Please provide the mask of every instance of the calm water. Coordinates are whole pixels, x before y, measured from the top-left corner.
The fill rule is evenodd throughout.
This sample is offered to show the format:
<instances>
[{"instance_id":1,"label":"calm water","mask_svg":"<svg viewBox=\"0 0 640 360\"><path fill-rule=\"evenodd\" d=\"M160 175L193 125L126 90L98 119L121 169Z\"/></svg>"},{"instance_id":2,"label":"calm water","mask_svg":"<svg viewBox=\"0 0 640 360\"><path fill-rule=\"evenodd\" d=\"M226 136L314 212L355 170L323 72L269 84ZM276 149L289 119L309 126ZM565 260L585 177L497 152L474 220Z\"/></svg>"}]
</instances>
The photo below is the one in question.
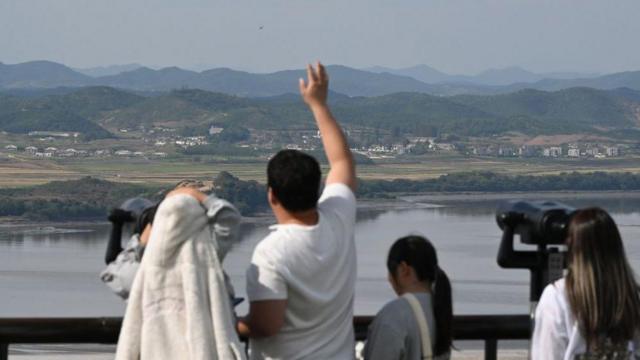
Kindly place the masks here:
<instances>
[{"instance_id":1,"label":"calm water","mask_svg":"<svg viewBox=\"0 0 640 360\"><path fill-rule=\"evenodd\" d=\"M360 210L357 226L358 272L356 314L373 314L386 302L394 297L386 279L385 258L389 246L396 238L410 233L423 234L432 240L438 249L441 265L453 280L455 313L526 313L528 309L528 272L520 270L502 270L497 265L495 259L500 237L500 229L495 225L494 212L498 200L454 201L447 199L422 199L418 197L405 200L415 203L407 209L377 210L366 207ZM19 316L118 316L124 313L124 304L99 281L98 274L104 266L103 257L109 229L108 225L92 225L72 228L83 231L58 234L43 234L28 229L0 228L0 317ZM640 196L608 196L573 197L565 195L562 201L575 206L598 205L609 209L619 225L633 266L640 273ZM254 246L266 233L266 226L246 224L244 228L245 238L224 261L239 296L244 294L244 273ZM239 309L240 314L246 312L246 302Z\"/></svg>"}]
</instances>

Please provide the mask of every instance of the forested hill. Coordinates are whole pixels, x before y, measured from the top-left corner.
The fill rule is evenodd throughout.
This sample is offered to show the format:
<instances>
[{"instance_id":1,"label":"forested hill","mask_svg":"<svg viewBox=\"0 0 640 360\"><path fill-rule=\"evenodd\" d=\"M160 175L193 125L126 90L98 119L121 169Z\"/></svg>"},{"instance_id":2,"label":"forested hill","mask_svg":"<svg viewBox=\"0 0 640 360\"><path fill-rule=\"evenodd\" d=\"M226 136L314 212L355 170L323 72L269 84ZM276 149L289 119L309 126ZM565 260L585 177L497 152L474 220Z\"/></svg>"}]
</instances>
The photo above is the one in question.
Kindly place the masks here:
<instances>
[{"instance_id":1,"label":"forested hill","mask_svg":"<svg viewBox=\"0 0 640 360\"><path fill-rule=\"evenodd\" d=\"M562 191L640 191L640 175L628 173L565 173L557 175L535 176L524 175L518 176L503 175L490 172L464 172L439 177L435 179L419 180L396 179L391 181L381 180L359 180L358 199L390 198L403 194L434 192L442 193L485 192L497 193L526 191L531 192ZM0 189L0 217L17 217L38 221L105 220L109 209L117 206L128 198L142 196L158 202L170 187L164 186L138 185L110 182L93 178L85 178L77 180L58 182L18 189ZM244 181L226 172L221 172L214 180L216 195L230 201L246 216L250 216L269 211L265 186L255 181Z\"/></svg>"},{"instance_id":2,"label":"forested hill","mask_svg":"<svg viewBox=\"0 0 640 360\"><path fill-rule=\"evenodd\" d=\"M57 221L80 220L106 220L106 216L109 209L117 206L130 197L142 196L152 199L158 199L158 192L161 188L157 186L140 185L121 183L116 183L89 177L70 181L55 181L47 184L14 189L0 189L0 216L22 217L34 220L50 220Z\"/></svg>"},{"instance_id":3,"label":"forested hill","mask_svg":"<svg viewBox=\"0 0 640 360\"><path fill-rule=\"evenodd\" d=\"M420 93L398 93L374 97L350 97L334 93L330 98L335 115L349 127L387 130L399 134L434 136L444 133L468 136L488 136L514 131L531 135L548 134L594 133L603 134L610 130L628 129L640 126L640 92L631 89L601 90L586 88L574 88L553 92L523 90L506 95L438 97ZM286 95L269 98L247 98L201 90L185 89L154 96L144 96L108 87L89 87L57 95L20 97L0 94L0 130L16 133L48 130L80 132L93 139L114 136L107 129L113 131L120 128L135 129L142 125L149 126L160 124L177 128L190 128L205 133L211 124L241 126L252 129L281 129L314 128L311 115L297 95Z\"/></svg>"}]
</instances>

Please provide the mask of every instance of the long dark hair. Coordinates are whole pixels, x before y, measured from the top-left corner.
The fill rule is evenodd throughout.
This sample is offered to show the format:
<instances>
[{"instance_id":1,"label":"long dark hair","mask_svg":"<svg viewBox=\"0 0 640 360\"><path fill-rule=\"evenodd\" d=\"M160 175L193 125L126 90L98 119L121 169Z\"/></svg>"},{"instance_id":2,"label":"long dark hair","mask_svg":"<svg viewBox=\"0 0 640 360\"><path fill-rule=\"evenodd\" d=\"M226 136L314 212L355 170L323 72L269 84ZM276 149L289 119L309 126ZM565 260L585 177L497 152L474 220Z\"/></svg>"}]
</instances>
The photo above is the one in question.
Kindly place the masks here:
<instances>
[{"instance_id":1,"label":"long dark hair","mask_svg":"<svg viewBox=\"0 0 640 360\"><path fill-rule=\"evenodd\" d=\"M640 290L627 259L620 234L614 221L607 212L599 208L590 208L576 211L569 224L567 241L569 258L566 285L568 299L573 314L576 318L590 350L596 350L603 345L604 337L614 344L623 344L633 339L640 326Z\"/></svg>"},{"instance_id":2,"label":"long dark hair","mask_svg":"<svg viewBox=\"0 0 640 360\"><path fill-rule=\"evenodd\" d=\"M436 325L436 341L434 347L434 354L439 355L447 353L450 351L452 344L452 324L453 318L451 286L448 276L438 265L437 255L434 246L424 237L412 235L398 239L392 246L389 251L387 262L387 267L390 274L395 274L398 267L402 261L414 269L419 280L425 282L432 284L432 292L434 308L434 313Z\"/></svg>"}]
</instances>

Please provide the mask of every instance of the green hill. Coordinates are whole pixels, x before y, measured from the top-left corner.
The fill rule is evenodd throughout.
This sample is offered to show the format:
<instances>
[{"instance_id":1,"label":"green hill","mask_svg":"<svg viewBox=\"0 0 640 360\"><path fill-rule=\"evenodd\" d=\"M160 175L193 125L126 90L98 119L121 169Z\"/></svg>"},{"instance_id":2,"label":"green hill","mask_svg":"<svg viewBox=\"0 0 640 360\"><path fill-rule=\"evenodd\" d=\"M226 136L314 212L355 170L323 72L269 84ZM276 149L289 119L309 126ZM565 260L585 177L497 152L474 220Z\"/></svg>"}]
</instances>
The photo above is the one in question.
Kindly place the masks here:
<instances>
[{"instance_id":1,"label":"green hill","mask_svg":"<svg viewBox=\"0 0 640 360\"><path fill-rule=\"evenodd\" d=\"M465 136L489 136L511 132L518 132L531 135L589 133L619 135L637 127L640 122L640 95L635 90L623 89L608 91L585 88L573 88L554 92L526 90L504 95L439 97L420 93L398 93L374 97L350 97L334 93L330 97L333 113L351 129L379 130L396 135L437 136L443 134L453 134ZM315 129L314 119L298 95L285 95L269 98L252 99L201 90L183 89L156 96L146 97L107 87L90 87L66 94L31 98L0 95L0 130L22 133L37 130L79 131L95 138L111 136L101 125L109 129L161 126L176 128L184 134L204 134L210 125L235 126L260 130Z\"/></svg>"},{"instance_id":2,"label":"green hill","mask_svg":"<svg viewBox=\"0 0 640 360\"><path fill-rule=\"evenodd\" d=\"M140 196L154 200L158 200L158 191L162 189L157 186L145 186L132 184L111 182L89 177L76 180L64 181L56 181L41 185L22 188L8 189L0 189L0 216L21 216L35 220L52 220L57 221L80 220L105 220L109 209L119 205L128 198Z\"/></svg>"},{"instance_id":3,"label":"green hill","mask_svg":"<svg viewBox=\"0 0 640 360\"><path fill-rule=\"evenodd\" d=\"M82 134L85 139L96 139L113 137L113 135L101 127L90 121L78 115L68 111L50 108L33 108L0 114L0 129L10 133L25 134L34 131L49 131L78 132Z\"/></svg>"},{"instance_id":4,"label":"green hill","mask_svg":"<svg viewBox=\"0 0 640 360\"><path fill-rule=\"evenodd\" d=\"M43 101L43 99L26 99L9 96L0 96L0 130L11 133L24 134L34 131L56 131L77 132L82 133L83 137L87 139L108 138L114 136L100 126L75 112L67 109L68 106L63 106L53 101Z\"/></svg>"},{"instance_id":5,"label":"green hill","mask_svg":"<svg viewBox=\"0 0 640 360\"><path fill-rule=\"evenodd\" d=\"M117 127L132 128L136 128L139 126L150 126L153 124L179 128L212 122L216 120L215 111L200 106L205 100L196 96L190 97L177 91L164 95L147 98L131 106L118 109L105 114L99 121L109 128Z\"/></svg>"},{"instance_id":6,"label":"green hill","mask_svg":"<svg viewBox=\"0 0 640 360\"><path fill-rule=\"evenodd\" d=\"M364 98L355 98L335 104L334 113L343 121L352 125L391 130L397 133L408 133L424 136L435 136L442 132L450 132L463 133L467 135L486 132L500 132L509 130L500 126L500 119L475 108L453 102L447 98L415 93L399 93L380 97Z\"/></svg>"},{"instance_id":7,"label":"green hill","mask_svg":"<svg viewBox=\"0 0 640 360\"><path fill-rule=\"evenodd\" d=\"M39 88L73 86L84 86L89 84L92 78L74 71L70 68L58 63L47 61L32 61L18 64L4 64L0 63L0 88L5 88L9 89L16 88Z\"/></svg>"},{"instance_id":8,"label":"green hill","mask_svg":"<svg viewBox=\"0 0 640 360\"><path fill-rule=\"evenodd\" d=\"M89 118L97 118L101 113L128 107L136 104L145 100L145 98L138 95L108 87L86 87L65 95L57 96L51 96L44 99L42 101L55 104L67 110Z\"/></svg>"},{"instance_id":9,"label":"green hill","mask_svg":"<svg viewBox=\"0 0 640 360\"><path fill-rule=\"evenodd\" d=\"M542 120L546 123L551 124L558 122L565 126L568 130L575 126L622 127L633 125L631 110L625 102L613 93L587 88L573 88L554 92L547 92L536 90L523 90L511 94L491 96L459 96L451 98L456 102L482 110L490 114L506 117L517 117L524 116Z\"/></svg>"}]
</instances>

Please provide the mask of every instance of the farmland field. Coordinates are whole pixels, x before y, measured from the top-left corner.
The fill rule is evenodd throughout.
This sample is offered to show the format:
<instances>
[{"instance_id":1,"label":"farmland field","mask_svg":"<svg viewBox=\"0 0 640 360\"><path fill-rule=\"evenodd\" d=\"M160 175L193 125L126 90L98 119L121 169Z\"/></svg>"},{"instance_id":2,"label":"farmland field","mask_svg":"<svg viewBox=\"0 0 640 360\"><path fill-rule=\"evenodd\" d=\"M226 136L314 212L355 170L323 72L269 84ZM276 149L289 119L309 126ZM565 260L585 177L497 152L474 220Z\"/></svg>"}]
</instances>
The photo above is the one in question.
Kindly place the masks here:
<instances>
[{"instance_id":1,"label":"farmland field","mask_svg":"<svg viewBox=\"0 0 640 360\"><path fill-rule=\"evenodd\" d=\"M266 160L241 158L223 162L206 158L196 161L192 158L151 160L127 158L87 159L35 159L27 157L11 156L0 158L0 187L13 187L40 184L55 180L66 180L89 176L114 181L141 183L172 184L184 178L205 179L212 178L222 171L228 171L243 180L265 181ZM613 159L553 159L487 158L439 155L403 160L381 160L376 163L358 166L358 174L363 179L389 179L402 178L414 180L439 177L444 174L465 171L491 171L504 174L548 175L574 171L580 172L609 171L640 173L640 157L629 157Z\"/></svg>"}]
</instances>

